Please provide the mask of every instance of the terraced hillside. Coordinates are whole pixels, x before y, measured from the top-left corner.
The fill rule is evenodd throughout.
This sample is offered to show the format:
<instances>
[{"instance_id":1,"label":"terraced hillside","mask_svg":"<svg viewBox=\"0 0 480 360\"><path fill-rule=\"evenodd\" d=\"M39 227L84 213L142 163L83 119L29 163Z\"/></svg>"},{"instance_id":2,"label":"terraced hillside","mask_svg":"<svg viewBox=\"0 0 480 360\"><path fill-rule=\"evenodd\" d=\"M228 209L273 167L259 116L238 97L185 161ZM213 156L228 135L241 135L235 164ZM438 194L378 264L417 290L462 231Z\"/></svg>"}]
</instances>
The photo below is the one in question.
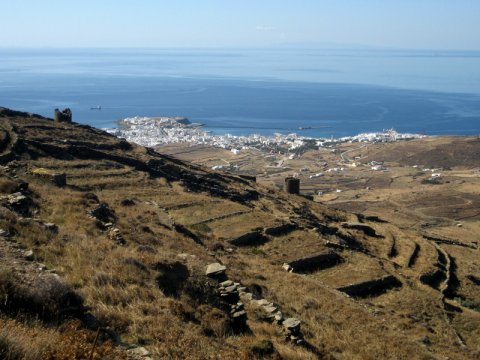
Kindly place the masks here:
<instances>
[{"instance_id":1,"label":"terraced hillside","mask_svg":"<svg viewBox=\"0 0 480 360\"><path fill-rule=\"evenodd\" d=\"M474 304L480 297L480 270L477 244L448 242L371 217L331 209L303 198L259 186L253 179L214 172L121 140L94 128L63 123L0 108L0 310L0 355L16 359L128 358L133 359L245 359L265 357L291 359L469 359L479 357L480 314Z\"/></svg>"}]
</instances>

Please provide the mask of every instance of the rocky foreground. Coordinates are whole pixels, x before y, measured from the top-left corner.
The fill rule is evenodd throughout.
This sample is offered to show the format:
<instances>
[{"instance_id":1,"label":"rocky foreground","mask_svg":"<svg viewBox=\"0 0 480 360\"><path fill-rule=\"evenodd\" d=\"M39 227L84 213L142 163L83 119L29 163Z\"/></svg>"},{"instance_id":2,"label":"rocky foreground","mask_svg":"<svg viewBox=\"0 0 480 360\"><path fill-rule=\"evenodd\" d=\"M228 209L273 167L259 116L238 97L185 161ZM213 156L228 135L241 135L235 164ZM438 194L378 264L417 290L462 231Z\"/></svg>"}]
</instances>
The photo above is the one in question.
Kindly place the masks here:
<instances>
[{"instance_id":1,"label":"rocky foreground","mask_svg":"<svg viewBox=\"0 0 480 360\"><path fill-rule=\"evenodd\" d=\"M65 123L0 108L0 357L11 359L204 359L208 358L341 359L470 359L479 357L480 314L476 302L480 297L480 273L477 244L456 239L452 244L425 237L413 229L400 228L378 216L334 210L298 195L292 195L255 184L255 178L220 174L131 143L91 127ZM457 252L462 254L462 268L458 267Z\"/></svg>"}]
</instances>

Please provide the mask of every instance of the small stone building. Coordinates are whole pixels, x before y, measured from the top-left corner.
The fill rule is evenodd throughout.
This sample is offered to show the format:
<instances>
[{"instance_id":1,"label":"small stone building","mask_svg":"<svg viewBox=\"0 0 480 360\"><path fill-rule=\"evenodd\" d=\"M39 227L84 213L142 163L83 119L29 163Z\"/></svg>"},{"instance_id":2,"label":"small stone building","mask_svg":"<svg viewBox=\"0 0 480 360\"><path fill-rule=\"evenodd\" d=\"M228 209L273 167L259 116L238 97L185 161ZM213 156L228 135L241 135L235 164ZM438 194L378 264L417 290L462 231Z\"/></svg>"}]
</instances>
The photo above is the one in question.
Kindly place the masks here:
<instances>
[{"instance_id":1,"label":"small stone building","mask_svg":"<svg viewBox=\"0 0 480 360\"><path fill-rule=\"evenodd\" d=\"M294 194L299 194L300 192L300 181L298 178L290 177L286 177L285 180L285 190L287 193Z\"/></svg>"}]
</instances>

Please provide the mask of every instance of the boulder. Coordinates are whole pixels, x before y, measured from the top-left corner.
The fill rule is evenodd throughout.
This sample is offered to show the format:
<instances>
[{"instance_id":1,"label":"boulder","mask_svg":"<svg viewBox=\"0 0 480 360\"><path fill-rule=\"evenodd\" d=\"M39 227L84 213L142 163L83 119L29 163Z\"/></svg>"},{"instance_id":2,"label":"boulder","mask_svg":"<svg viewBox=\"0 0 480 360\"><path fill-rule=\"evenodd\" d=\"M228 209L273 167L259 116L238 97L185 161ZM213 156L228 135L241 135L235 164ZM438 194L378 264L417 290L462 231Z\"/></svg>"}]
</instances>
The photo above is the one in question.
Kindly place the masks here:
<instances>
[{"instance_id":1,"label":"boulder","mask_svg":"<svg viewBox=\"0 0 480 360\"><path fill-rule=\"evenodd\" d=\"M283 325L284 328L292 332L297 331L300 329L301 321L295 318L288 318L284 320L282 325Z\"/></svg>"},{"instance_id":2,"label":"boulder","mask_svg":"<svg viewBox=\"0 0 480 360\"><path fill-rule=\"evenodd\" d=\"M151 359L151 352L149 352L146 348L142 347L136 347L128 350L127 351L130 360L130 358L137 360L138 359L146 360Z\"/></svg>"},{"instance_id":3,"label":"boulder","mask_svg":"<svg viewBox=\"0 0 480 360\"><path fill-rule=\"evenodd\" d=\"M235 312L232 314L232 318L234 319L244 317L246 316L246 312L244 310L240 310L240 311Z\"/></svg>"},{"instance_id":4,"label":"boulder","mask_svg":"<svg viewBox=\"0 0 480 360\"><path fill-rule=\"evenodd\" d=\"M32 199L20 192L17 192L9 195L0 196L0 203L5 205L9 208L17 213L21 214L23 216L31 216L30 207L34 205Z\"/></svg>"},{"instance_id":5,"label":"boulder","mask_svg":"<svg viewBox=\"0 0 480 360\"><path fill-rule=\"evenodd\" d=\"M216 277L220 277L225 274L226 268L227 267L219 263L212 263L207 266L206 273L205 273L207 276L215 278Z\"/></svg>"},{"instance_id":6,"label":"boulder","mask_svg":"<svg viewBox=\"0 0 480 360\"><path fill-rule=\"evenodd\" d=\"M301 321L295 318L286 318L282 323L283 329L284 327L284 332L286 336L286 340L292 342L292 343L297 345L301 345L305 344L305 342L303 338L303 335L300 330Z\"/></svg>"},{"instance_id":7,"label":"boulder","mask_svg":"<svg viewBox=\"0 0 480 360\"><path fill-rule=\"evenodd\" d=\"M7 238L11 236L10 231L5 229L0 229L0 237L2 237Z\"/></svg>"},{"instance_id":8,"label":"boulder","mask_svg":"<svg viewBox=\"0 0 480 360\"><path fill-rule=\"evenodd\" d=\"M34 252L31 250L29 250L25 252L24 256L25 260L29 261L33 261L34 259Z\"/></svg>"},{"instance_id":9,"label":"boulder","mask_svg":"<svg viewBox=\"0 0 480 360\"><path fill-rule=\"evenodd\" d=\"M268 306L264 306L263 309L266 313L274 315L278 310L278 308L274 305L266 305Z\"/></svg>"},{"instance_id":10,"label":"boulder","mask_svg":"<svg viewBox=\"0 0 480 360\"><path fill-rule=\"evenodd\" d=\"M233 281L229 280L227 280L225 281L221 283L220 282L220 286L224 287L228 287L233 285L234 284Z\"/></svg>"},{"instance_id":11,"label":"boulder","mask_svg":"<svg viewBox=\"0 0 480 360\"><path fill-rule=\"evenodd\" d=\"M283 322L284 318L282 313L281 311L277 311L275 314L274 318L276 322L280 323Z\"/></svg>"},{"instance_id":12,"label":"boulder","mask_svg":"<svg viewBox=\"0 0 480 360\"><path fill-rule=\"evenodd\" d=\"M258 299L260 300L256 300L252 301L253 304L260 307L262 306L266 306L273 305L272 303L265 299Z\"/></svg>"}]
</instances>

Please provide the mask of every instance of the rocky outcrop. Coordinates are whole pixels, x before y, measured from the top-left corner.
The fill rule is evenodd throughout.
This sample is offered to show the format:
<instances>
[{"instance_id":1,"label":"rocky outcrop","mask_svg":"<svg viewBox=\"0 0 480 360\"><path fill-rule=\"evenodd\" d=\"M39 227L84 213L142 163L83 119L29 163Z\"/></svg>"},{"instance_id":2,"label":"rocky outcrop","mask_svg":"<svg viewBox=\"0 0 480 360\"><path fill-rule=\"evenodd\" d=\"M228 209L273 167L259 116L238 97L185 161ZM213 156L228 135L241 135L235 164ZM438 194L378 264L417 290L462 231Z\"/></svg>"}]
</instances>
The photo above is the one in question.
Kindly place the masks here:
<instances>
[{"instance_id":1,"label":"rocky outcrop","mask_svg":"<svg viewBox=\"0 0 480 360\"><path fill-rule=\"evenodd\" d=\"M30 217L32 212L32 208L35 206L32 199L27 192L17 192L9 195L0 196L0 204L8 208L21 215Z\"/></svg>"},{"instance_id":2,"label":"rocky outcrop","mask_svg":"<svg viewBox=\"0 0 480 360\"><path fill-rule=\"evenodd\" d=\"M333 252L326 252L305 257L289 262L285 268L293 272L300 273L308 273L328 268L336 265L342 261L342 259L337 253Z\"/></svg>"},{"instance_id":3,"label":"rocky outcrop","mask_svg":"<svg viewBox=\"0 0 480 360\"><path fill-rule=\"evenodd\" d=\"M337 290L342 292L350 296L355 297L366 297L379 295L385 292L390 289L403 286L402 284L395 276L391 275L387 275L380 278L366 281L358 283L352 284L338 288Z\"/></svg>"}]
</instances>

